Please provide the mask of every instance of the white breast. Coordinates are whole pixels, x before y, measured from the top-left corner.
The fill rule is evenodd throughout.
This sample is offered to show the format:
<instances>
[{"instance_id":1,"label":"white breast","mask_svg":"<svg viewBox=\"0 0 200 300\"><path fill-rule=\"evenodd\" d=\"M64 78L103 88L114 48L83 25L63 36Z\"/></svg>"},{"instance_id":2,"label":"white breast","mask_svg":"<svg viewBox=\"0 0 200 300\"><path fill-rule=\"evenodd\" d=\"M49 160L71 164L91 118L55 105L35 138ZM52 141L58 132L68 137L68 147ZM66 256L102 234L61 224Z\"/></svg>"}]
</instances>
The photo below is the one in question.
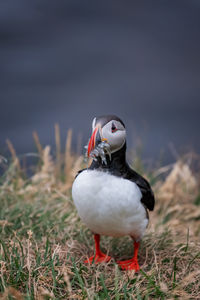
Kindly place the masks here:
<instances>
[{"instance_id":1,"label":"white breast","mask_svg":"<svg viewBox=\"0 0 200 300\"><path fill-rule=\"evenodd\" d=\"M94 170L85 170L80 173L75 180L72 187L72 195L75 205L82 220L94 233L113 236L131 235L138 241L143 235L148 223L146 211L141 202L142 193L135 183L125 179L111 175L111 174Z\"/></svg>"}]
</instances>

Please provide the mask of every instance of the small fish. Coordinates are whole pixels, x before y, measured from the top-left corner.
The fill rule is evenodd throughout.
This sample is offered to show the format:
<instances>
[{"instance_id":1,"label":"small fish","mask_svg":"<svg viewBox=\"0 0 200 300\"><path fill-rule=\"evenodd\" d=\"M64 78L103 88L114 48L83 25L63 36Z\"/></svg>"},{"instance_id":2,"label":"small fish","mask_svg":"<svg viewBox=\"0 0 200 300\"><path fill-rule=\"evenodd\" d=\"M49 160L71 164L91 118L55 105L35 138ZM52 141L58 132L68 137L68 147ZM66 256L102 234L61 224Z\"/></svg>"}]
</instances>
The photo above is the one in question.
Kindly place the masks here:
<instances>
[{"instance_id":1,"label":"small fish","mask_svg":"<svg viewBox=\"0 0 200 300\"><path fill-rule=\"evenodd\" d=\"M105 141L103 141L100 143L91 151L90 156L91 157L95 160L97 160L97 157L100 157L102 161L106 166L107 164L106 154L107 155L108 155L110 160L111 160L111 156L110 145ZM88 159L87 153L88 145L85 146L86 152L86 156Z\"/></svg>"}]
</instances>

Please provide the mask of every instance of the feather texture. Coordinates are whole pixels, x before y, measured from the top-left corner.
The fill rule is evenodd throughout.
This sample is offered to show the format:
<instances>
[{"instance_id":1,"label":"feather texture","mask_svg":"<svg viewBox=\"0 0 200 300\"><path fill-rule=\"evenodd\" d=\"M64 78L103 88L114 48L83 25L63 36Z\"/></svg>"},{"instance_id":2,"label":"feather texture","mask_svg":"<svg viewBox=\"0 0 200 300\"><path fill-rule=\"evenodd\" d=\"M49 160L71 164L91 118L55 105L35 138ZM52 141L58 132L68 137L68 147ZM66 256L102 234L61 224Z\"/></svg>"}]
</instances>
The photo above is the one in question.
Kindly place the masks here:
<instances>
[{"instance_id":1,"label":"feather texture","mask_svg":"<svg viewBox=\"0 0 200 300\"><path fill-rule=\"evenodd\" d=\"M103 172L98 170L83 170L76 178L73 184L72 191L72 195L75 205L82 220L94 233L113 236L131 235L137 241L141 239L148 224L148 219L145 207L141 202L142 194L137 184L129 180L112 175L107 172Z\"/></svg>"}]
</instances>

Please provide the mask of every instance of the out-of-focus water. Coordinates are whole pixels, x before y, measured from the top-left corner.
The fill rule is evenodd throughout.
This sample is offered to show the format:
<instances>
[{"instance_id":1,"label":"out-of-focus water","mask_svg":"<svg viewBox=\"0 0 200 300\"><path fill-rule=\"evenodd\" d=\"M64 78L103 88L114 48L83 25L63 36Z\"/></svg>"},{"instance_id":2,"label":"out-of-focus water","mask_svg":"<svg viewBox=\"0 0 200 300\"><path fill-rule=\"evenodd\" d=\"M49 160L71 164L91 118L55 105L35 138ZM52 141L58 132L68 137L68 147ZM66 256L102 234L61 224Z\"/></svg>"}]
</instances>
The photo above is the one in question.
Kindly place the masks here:
<instances>
[{"instance_id":1,"label":"out-of-focus water","mask_svg":"<svg viewBox=\"0 0 200 300\"><path fill-rule=\"evenodd\" d=\"M2 154L6 153L5 138L11 139L19 154L35 150L31 131L37 131L43 144L54 144L54 123L58 122L61 128L63 145L67 130L70 126L74 132L74 146L79 133L83 134L83 145L86 143L91 132L91 122L94 116L111 113L119 115L127 126L129 147L135 146L139 137L143 141L145 158L159 159L161 151L165 151L165 162L174 159L168 144L172 143L177 152L181 153L190 148L200 151L199 126L200 99L200 2L195 0L153 1L80 1L72 0L64 1L40 0L36 1L18 0L2 0L0 4L0 119L0 148Z\"/></svg>"}]
</instances>

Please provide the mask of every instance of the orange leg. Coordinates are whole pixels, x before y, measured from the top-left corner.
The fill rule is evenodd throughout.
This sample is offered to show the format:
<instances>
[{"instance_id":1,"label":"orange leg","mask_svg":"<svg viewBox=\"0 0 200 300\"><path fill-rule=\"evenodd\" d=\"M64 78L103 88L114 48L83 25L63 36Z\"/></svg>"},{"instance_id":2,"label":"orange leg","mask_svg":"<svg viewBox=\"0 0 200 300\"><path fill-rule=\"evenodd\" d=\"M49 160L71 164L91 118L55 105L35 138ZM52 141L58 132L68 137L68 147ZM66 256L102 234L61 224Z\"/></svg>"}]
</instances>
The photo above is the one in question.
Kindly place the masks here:
<instances>
[{"instance_id":1,"label":"orange leg","mask_svg":"<svg viewBox=\"0 0 200 300\"><path fill-rule=\"evenodd\" d=\"M138 272L140 269L137 258L138 254L139 246L139 242L134 242L134 253L133 258L132 258L128 260L123 261L119 261L117 262L122 269L125 270L135 270L135 272Z\"/></svg>"},{"instance_id":2,"label":"orange leg","mask_svg":"<svg viewBox=\"0 0 200 300\"><path fill-rule=\"evenodd\" d=\"M87 260L83 261L86 263L92 264L94 261L95 265L97 263L103 262L107 262L110 261L111 257L101 252L100 247L100 235L98 234L94 234L95 244L95 255L91 257Z\"/></svg>"}]
</instances>

